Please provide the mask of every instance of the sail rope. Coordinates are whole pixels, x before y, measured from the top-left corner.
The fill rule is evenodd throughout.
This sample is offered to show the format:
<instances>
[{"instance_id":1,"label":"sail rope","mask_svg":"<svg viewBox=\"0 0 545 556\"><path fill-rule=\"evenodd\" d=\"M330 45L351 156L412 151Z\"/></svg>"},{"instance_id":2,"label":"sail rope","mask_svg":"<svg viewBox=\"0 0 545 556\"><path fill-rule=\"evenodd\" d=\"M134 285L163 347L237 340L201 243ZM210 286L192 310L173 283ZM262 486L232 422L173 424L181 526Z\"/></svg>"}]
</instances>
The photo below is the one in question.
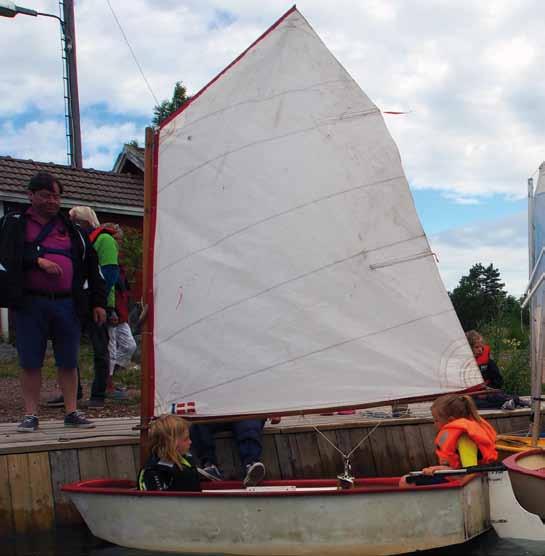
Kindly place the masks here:
<instances>
[{"instance_id":1,"label":"sail rope","mask_svg":"<svg viewBox=\"0 0 545 556\"><path fill-rule=\"evenodd\" d=\"M352 455L374 432L380 425L382 421L378 421L376 425L365 435L351 451L346 454L327 437L323 432L318 429L316 425L311 425L314 430L325 439L325 441L333 447L343 458L344 461L349 460Z\"/></svg>"}]
</instances>

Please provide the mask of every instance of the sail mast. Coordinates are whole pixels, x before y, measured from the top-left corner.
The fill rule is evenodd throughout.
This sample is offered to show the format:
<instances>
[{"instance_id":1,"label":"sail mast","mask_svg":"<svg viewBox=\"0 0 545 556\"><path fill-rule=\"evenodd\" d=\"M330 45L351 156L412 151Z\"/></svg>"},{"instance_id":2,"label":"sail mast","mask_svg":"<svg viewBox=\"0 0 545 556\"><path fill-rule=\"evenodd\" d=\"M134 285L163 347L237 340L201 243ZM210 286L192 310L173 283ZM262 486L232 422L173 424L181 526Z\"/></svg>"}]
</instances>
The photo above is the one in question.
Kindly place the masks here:
<instances>
[{"instance_id":1,"label":"sail mast","mask_svg":"<svg viewBox=\"0 0 545 556\"><path fill-rule=\"evenodd\" d=\"M140 455L141 461L145 461L147 448L148 425L153 413L153 399L152 374L153 364L152 360L153 354L153 316L151 311L153 299L152 265L153 265L152 240L153 194L154 160L154 146L155 142L154 131L150 126L145 129L145 157L144 180L144 208L143 231L143 303L141 345L141 382Z\"/></svg>"}]
</instances>

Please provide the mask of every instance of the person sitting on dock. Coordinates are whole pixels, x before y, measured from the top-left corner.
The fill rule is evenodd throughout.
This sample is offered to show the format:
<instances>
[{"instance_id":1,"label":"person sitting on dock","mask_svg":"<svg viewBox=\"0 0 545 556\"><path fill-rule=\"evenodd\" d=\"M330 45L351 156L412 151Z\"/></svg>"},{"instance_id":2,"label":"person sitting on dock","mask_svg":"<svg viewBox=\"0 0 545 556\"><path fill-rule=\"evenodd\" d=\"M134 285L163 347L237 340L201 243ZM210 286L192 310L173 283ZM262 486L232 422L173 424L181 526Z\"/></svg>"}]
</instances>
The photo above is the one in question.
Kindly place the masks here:
<instances>
[{"instance_id":1,"label":"person sitting on dock","mask_svg":"<svg viewBox=\"0 0 545 556\"><path fill-rule=\"evenodd\" d=\"M498 458L498 453L495 447L496 437L496 431L486 420L479 415L477 408L472 398L466 395L452 394L439 397L432 405L431 411L438 433L435 440L436 454L440 464L423 469L424 477L417 477L413 484L419 485L440 483L445 481L443 477L433 477L434 472L440 470L456 469L495 462ZM407 486L406 476L400 480L400 486Z\"/></svg>"},{"instance_id":2,"label":"person sitting on dock","mask_svg":"<svg viewBox=\"0 0 545 556\"><path fill-rule=\"evenodd\" d=\"M164 414L152 420L149 425L149 438L151 454L139 473L137 482L139 490L152 491L201 491L199 471L193 463L189 450L191 445L190 432L190 426L182 417L170 414Z\"/></svg>"},{"instance_id":3,"label":"person sitting on dock","mask_svg":"<svg viewBox=\"0 0 545 556\"><path fill-rule=\"evenodd\" d=\"M475 396L475 402L478 409L495 409L512 410L518 407L529 407L530 404L522 400L518 396L507 394L501 390L504 381L500 371L496 363L490 356L491 351L489 345L485 344L482 336L477 330L471 330L466 332L466 336L480 370L485 386L498 391Z\"/></svg>"},{"instance_id":4,"label":"person sitting on dock","mask_svg":"<svg viewBox=\"0 0 545 556\"><path fill-rule=\"evenodd\" d=\"M191 437L196 455L200 462L204 475L214 480L219 480L223 479L223 474L219 468L216 455L215 433L230 430L237 445L244 479L243 483L245 487L257 485L263 480L266 472L265 467L261 461L262 447L262 432L265 421L256 419L248 419L235 422L208 424L196 424L191 427Z\"/></svg>"}]
</instances>

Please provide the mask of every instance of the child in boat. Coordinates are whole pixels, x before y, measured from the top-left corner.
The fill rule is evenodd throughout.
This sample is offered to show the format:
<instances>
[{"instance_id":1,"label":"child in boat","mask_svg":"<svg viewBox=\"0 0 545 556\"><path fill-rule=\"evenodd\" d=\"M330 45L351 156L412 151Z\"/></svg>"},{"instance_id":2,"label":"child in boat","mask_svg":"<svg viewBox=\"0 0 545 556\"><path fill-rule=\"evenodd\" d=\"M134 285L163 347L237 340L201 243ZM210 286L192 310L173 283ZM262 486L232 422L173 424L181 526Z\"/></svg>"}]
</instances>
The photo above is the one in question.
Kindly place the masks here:
<instances>
[{"instance_id":1,"label":"child in boat","mask_svg":"<svg viewBox=\"0 0 545 556\"><path fill-rule=\"evenodd\" d=\"M164 414L150 421L149 430L149 438L151 455L139 473L137 482L139 490L182 491L201 491L198 469L193 463L191 456L188 452L191 444L189 430L190 426L183 418L170 414Z\"/></svg>"},{"instance_id":2,"label":"child in boat","mask_svg":"<svg viewBox=\"0 0 545 556\"><path fill-rule=\"evenodd\" d=\"M471 397L466 395L452 394L439 397L432 405L431 411L438 433L435 440L436 452L440 464L423 469L424 477L420 477L412 484L431 484L443 482L443 477L433 477L434 472L438 470L457 469L482 464L492 463L497 460L498 454L495 448L496 433L492 426L478 414L477 408ZM407 486L406 477L403 477L400 482L400 486Z\"/></svg>"},{"instance_id":3,"label":"child in boat","mask_svg":"<svg viewBox=\"0 0 545 556\"><path fill-rule=\"evenodd\" d=\"M528 407L530 404L522 400L518 396L507 394L501 390L503 383L503 378L499 369L496 363L490 356L490 346L485 343L481 334L475 330L471 330L465 333L467 339L480 370L485 386L499 391L477 395L474 400L478 409L498 409L511 410L517 407Z\"/></svg>"}]
</instances>

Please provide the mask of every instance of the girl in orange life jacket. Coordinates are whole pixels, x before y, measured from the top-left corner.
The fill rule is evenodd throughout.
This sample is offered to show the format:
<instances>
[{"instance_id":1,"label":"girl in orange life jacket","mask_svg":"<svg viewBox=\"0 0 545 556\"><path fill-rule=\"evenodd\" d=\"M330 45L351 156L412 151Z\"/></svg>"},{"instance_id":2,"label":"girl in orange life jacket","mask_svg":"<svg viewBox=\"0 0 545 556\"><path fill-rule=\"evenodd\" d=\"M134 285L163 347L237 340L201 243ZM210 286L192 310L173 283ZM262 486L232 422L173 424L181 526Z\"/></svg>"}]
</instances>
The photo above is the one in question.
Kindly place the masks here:
<instances>
[{"instance_id":1,"label":"girl in orange life jacket","mask_svg":"<svg viewBox=\"0 0 545 556\"><path fill-rule=\"evenodd\" d=\"M189 424L181 417L170 414L164 414L152 420L149 426L149 438L151 455L139 473L137 482L139 490L184 491L200 491L201 489L198 470L194 464L191 456L188 452L191 444L189 433Z\"/></svg>"},{"instance_id":2,"label":"girl in orange life jacket","mask_svg":"<svg viewBox=\"0 0 545 556\"><path fill-rule=\"evenodd\" d=\"M424 477L418 477L412 484L417 485L425 485L445 482L444 477L432 477L433 473L438 470L455 469L494 462L499 457L495 448L496 432L490 424L479 416L476 406L471 397L466 395L450 394L436 399L431 408L433 418L438 431L435 441L436 452L440 465L431 466L423 469ZM409 486L406 482L406 476L400 480L400 486L404 487Z\"/></svg>"},{"instance_id":3,"label":"girl in orange life jacket","mask_svg":"<svg viewBox=\"0 0 545 556\"><path fill-rule=\"evenodd\" d=\"M431 409L435 425L439 430L435 442L439 465L430 467L423 470L425 474L431 475L436 469L457 469L474 465L491 463L497 460L498 454L495 448L496 432L488 422L479 416L476 406L472 398L466 395L453 394L440 397L433 404Z\"/></svg>"}]
</instances>

